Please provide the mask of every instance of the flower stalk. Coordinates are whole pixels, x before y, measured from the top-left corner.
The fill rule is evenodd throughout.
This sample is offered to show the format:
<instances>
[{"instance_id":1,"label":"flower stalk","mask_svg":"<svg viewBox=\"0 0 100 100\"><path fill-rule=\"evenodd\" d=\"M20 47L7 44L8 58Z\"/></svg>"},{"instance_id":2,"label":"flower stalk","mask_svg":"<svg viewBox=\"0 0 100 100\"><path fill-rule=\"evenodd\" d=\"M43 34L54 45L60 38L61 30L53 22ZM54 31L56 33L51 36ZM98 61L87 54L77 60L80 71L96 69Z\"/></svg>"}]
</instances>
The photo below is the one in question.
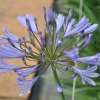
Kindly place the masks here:
<instances>
[{"instance_id":1,"label":"flower stalk","mask_svg":"<svg viewBox=\"0 0 100 100\"><path fill-rule=\"evenodd\" d=\"M52 66L51 65L53 73L56 83L58 83L61 88L61 84L59 78L57 74L56 69L52 68L54 67ZM62 100L66 100L62 89L62 92L60 93Z\"/></svg>"}]
</instances>

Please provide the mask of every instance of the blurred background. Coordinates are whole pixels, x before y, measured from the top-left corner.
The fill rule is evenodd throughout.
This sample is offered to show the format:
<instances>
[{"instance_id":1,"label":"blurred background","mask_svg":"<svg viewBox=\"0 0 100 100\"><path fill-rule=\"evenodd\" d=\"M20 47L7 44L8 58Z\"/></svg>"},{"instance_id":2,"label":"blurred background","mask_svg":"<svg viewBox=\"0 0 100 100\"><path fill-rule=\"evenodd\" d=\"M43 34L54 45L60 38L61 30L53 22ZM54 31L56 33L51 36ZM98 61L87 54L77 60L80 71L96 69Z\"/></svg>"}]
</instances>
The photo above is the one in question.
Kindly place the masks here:
<instances>
[{"instance_id":1,"label":"blurred background","mask_svg":"<svg viewBox=\"0 0 100 100\"><path fill-rule=\"evenodd\" d=\"M32 14L37 18L39 30L42 30L43 32L44 24L43 15L42 11L42 7L44 6L48 9L49 6L52 6L55 12L56 11L57 13L61 13L67 16L68 14L69 9L71 8L74 10L73 17L74 18L76 19L76 22L79 21L79 16L80 2L83 2L82 11L82 16L85 15L88 17L91 23L97 23L99 24L99 28L93 34L93 39L91 43L83 50L80 52L80 56L90 56L95 54L98 52L100 52L100 0L27 0L22 0L18 1L12 0L0 0L0 35L3 35L3 27L6 26L10 32L19 37L25 36L27 38L28 36L27 31L24 27L20 25L16 19L20 14L24 15L28 13L31 14ZM61 100L61 99L58 93L56 93L55 86L55 82L53 78L52 73L50 69L47 70L47 71L35 85L34 85L30 94L26 93L22 98L18 97L18 94L20 90L19 88L14 87L14 85L16 82L15 78L18 76L13 73L14 72L7 73L0 75L0 100ZM82 85L81 78L77 78L76 84L75 99L76 100L100 100L100 77L94 79L97 85L95 87L88 85L90 84ZM63 87L65 96L66 96L66 100L71 100L72 92L73 81L65 78L64 76L59 73L60 79L61 82ZM23 65L21 60L16 59L14 60L7 60L7 62L12 64L15 65ZM31 75L29 78L31 79L35 75ZM99 67L97 72L100 73L100 69ZM37 75L39 72L35 74ZM71 73L71 71L68 72ZM82 64L81 67L83 66Z\"/></svg>"}]
</instances>

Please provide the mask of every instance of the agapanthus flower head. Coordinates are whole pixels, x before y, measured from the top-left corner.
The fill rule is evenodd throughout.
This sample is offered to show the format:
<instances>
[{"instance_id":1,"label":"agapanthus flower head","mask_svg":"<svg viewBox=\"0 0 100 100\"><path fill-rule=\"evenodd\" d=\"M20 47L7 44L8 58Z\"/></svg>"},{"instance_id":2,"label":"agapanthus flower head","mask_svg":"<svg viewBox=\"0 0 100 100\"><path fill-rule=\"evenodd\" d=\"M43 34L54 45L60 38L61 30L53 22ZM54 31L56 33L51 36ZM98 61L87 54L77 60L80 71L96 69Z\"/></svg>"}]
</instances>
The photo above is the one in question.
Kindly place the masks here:
<instances>
[{"instance_id":1,"label":"agapanthus flower head","mask_svg":"<svg viewBox=\"0 0 100 100\"><path fill-rule=\"evenodd\" d=\"M95 77L99 76L99 74L93 72L97 70L97 65L100 65L100 55L99 53L93 56L87 57L79 57L80 50L84 48L90 43L92 39L92 35L91 32L93 32L97 29L98 25L99 24L94 24L92 25L89 21L89 19L84 16L82 18L78 23L75 23L75 19L72 18L73 11L71 8L70 10L67 17L66 17L62 14L56 14L51 7L49 8L47 13L45 6L44 8L43 6L43 11L45 22L46 23L44 28L45 32L44 35L39 29L38 31L37 20L34 16L30 14L26 14L26 16L25 17L21 15L16 19L27 29L29 36L30 40L26 40L24 36L22 38L18 38L13 35L8 31L6 27L4 27L4 32L7 36L0 36L2 46L0 48L0 73L8 72L13 70L20 78L17 78L17 84L14 85L17 87L21 87L23 88L19 95L20 96L22 96L26 91L30 92L31 87L32 87L42 74L46 71L48 67L51 67L53 71L55 78L56 84L56 88L57 92L62 93L63 91L61 85L58 80L56 72L56 68L57 69L62 73L66 71L70 68L74 71L72 75L68 75L64 73L64 75L71 79L75 78L78 73L81 76L83 85L84 84L86 80L88 83L92 85L96 85L94 81L89 78L90 77ZM12 59L14 58L21 58L25 66L21 67L13 66L6 63L1 59ZM82 62L84 63L96 65L90 68L85 69L87 70L82 70L73 66L71 67L68 62L74 62L72 63ZM35 72L41 69L42 68L45 70L37 76L31 80L27 80L26 77ZM27 60L37 62L39 63L31 65L27 63ZM63 33L59 36L61 28L63 29ZM80 41L75 41L78 36L79 40ZM85 35L85 37L83 40L83 35Z\"/></svg>"}]
</instances>

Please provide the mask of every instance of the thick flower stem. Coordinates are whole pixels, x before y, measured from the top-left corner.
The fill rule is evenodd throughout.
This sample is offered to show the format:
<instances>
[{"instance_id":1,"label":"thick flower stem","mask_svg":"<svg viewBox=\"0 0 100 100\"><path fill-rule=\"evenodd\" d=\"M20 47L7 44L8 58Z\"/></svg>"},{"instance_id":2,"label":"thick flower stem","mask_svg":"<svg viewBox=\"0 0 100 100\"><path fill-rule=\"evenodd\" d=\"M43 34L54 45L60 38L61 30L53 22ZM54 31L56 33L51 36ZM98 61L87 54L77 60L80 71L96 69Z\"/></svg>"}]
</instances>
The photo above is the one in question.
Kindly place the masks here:
<instances>
[{"instance_id":1,"label":"thick flower stem","mask_svg":"<svg viewBox=\"0 0 100 100\"><path fill-rule=\"evenodd\" d=\"M57 74L56 69L52 68L54 67L52 66L51 65L52 69L56 83L58 83L61 88L61 83L60 82ZM63 91L60 93L61 95L62 100L66 100L65 99Z\"/></svg>"}]
</instances>

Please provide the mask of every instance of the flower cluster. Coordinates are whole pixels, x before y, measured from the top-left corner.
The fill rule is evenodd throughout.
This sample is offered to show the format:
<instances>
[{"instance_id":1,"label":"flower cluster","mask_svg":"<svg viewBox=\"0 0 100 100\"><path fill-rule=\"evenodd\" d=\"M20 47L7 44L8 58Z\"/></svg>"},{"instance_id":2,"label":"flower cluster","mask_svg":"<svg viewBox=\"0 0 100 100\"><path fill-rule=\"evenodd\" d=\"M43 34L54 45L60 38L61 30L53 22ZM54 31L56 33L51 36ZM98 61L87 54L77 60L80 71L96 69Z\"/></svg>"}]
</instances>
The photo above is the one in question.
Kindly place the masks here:
<instances>
[{"instance_id":1,"label":"flower cluster","mask_svg":"<svg viewBox=\"0 0 100 100\"><path fill-rule=\"evenodd\" d=\"M53 11L51 7L49 8L47 13L45 6L44 8L43 6L43 12L45 21L45 25L44 30L45 30L44 34L40 31L38 29L37 24L37 20L35 17L30 14L26 14L26 16L25 17L21 15L16 19L27 29L29 36L30 40L26 40L25 38L26 37L18 38L10 33L6 27L3 29L6 36L0 36L1 41L0 44L2 44L0 48L0 73L4 73L9 71L13 71L20 76L16 79L17 81L18 82L14 85L17 87L21 87L22 89L19 95L20 96L21 96L26 92L30 92L31 87L32 87L42 74L46 71L48 67L51 67L54 73L56 84L56 86L57 92L61 93L62 91L61 84L60 86L59 82L56 77L56 72L55 74L56 69L63 73L65 75L64 71L66 71L70 68L74 71L73 75L66 75L68 78L73 79L78 73L82 79L82 83L85 84L85 81L92 85L96 85L94 81L91 78L100 76L98 75L100 74L93 72L97 70L97 66L100 65L100 55L99 53L93 56L85 57L79 57L79 52L84 48L90 43L92 39L92 35L91 32L93 32L98 28L98 24L91 24L86 16L83 16L79 22L75 24L75 19L72 18L73 11L71 8L70 10L67 17L66 17L62 14L58 14L58 15L54 12ZM25 65L26 66L13 66L3 61L3 59L10 59L12 58L18 58L22 59L22 60ZM93 67L89 67L85 70L80 69L75 66L69 65L68 62L71 62L76 63L80 62L93 65ZM26 77L35 72L39 70L44 67L44 71L37 76L31 80L27 80ZM39 63L35 65L31 65L27 64L27 60L34 62L38 62ZM61 28L63 29L63 33L59 35ZM78 38L78 41L75 40ZM28 68L27 70L24 68Z\"/></svg>"}]
</instances>

